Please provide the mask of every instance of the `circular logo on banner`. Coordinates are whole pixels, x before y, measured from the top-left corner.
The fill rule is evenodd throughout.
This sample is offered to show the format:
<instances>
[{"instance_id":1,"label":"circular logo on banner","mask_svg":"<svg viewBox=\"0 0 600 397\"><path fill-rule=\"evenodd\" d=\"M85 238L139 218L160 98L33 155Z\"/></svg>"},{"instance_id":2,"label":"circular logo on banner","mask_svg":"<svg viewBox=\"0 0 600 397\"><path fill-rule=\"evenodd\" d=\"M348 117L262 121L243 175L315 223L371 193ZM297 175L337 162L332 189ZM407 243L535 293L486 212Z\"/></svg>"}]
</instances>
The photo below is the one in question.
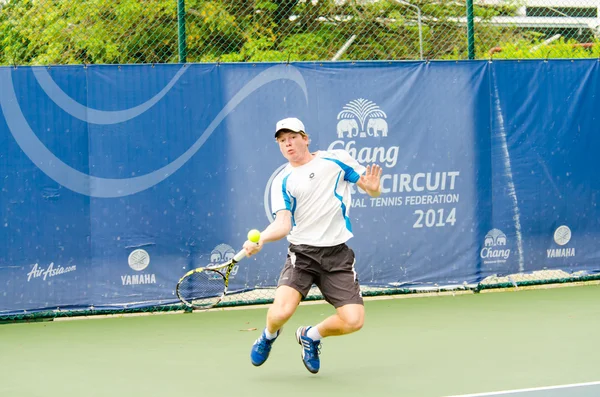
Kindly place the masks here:
<instances>
[{"instance_id":1,"label":"circular logo on banner","mask_svg":"<svg viewBox=\"0 0 600 397\"><path fill-rule=\"evenodd\" d=\"M128 259L128 263L131 269L137 271L141 271L148 267L150 260L149 254L145 250L141 249L136 249L130 253Z\"/></svg>"},{"instance_id":2,"label":"circular logo on banner","mask_svg":"<svg viewBox=\"0 0 600 397\"><path fill-rule=\"evenodd\" d=\"M571 231L569 227L565 225L561 225L563 226L558 227L554 233L554 240L557 244L561 246L565 245L570 241L571 237Z\"/></svg>"}]
</instances>

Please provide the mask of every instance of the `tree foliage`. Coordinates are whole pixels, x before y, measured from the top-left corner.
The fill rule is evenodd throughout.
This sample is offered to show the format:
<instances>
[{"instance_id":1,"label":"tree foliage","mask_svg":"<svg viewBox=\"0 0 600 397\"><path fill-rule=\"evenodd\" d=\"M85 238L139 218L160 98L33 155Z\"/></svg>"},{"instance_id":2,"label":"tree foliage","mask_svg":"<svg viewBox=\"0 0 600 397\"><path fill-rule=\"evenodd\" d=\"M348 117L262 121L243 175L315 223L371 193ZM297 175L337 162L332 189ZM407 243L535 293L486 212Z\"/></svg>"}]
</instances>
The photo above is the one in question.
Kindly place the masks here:
<instances>
[{"instance_id":1,"label":"tree foliage","mask_svg":"<svg viewBox=\"0 0 600 397\"><path fill-rule=\"evenodd\" d=\"M416 8L391 0L371 2L349 0L341 4L333 0L185 0L187 62L217 62L306 61L331 60L347 41L351 43L339 59L346 60L387 60L418 59L422 43L424 57L431 59L467 59L467 34L464 20L465 4L447 0L417 0L411 2L422 11L421 26L418 22ZM4 0L0 5L0 64L58 64L171 63L179 61L178 40L177 0ZM525 51L526 46L539 46L542 39L514 27L496 27L485 23L494 17L513 14L518 4L507 3L501 6L475 6L475 15L480 21L475 30L477 58L489 58L491 48L502 46L505 50L493 54L500 57L540 55L545 52ZM560 51L555 51L552 56L595 56L597 47L579 48L562 41Z\"/></svg>"}]
</instances>

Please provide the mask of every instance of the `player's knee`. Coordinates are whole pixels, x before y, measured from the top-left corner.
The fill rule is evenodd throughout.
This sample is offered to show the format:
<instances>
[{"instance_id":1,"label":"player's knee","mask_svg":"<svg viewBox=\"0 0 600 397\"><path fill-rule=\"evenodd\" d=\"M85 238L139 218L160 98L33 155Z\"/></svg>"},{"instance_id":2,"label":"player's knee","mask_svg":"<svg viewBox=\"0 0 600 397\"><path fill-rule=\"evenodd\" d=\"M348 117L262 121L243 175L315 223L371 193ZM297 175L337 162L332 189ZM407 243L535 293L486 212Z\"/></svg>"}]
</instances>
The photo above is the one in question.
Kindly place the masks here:
<instances>
[{"instance_id":1,"label":"player's knee","mask_svg":"<svg viewBox=\"0 0 600 397\"><path fill-rule=\"evenodd\" d=\"M364 317L360 316L352 316L346 320L346 323L351 332L355 332L359 330L363 327L364 323Z\"/></svg>"},{"instance_id":2,"label":"player's knee","mask_svg":"<svg viewBox=\"0 0 600 397\"><path fill-rule=\"evenodd\" d=\"M278 321L286 321L292 316L298 306L294 303L286 302L275 302L271 307L270 312L270 316L271 316Z\"/></svg>"},{"instance_id":3,"label":"player's knee","mask_svg":"<svg viewBox=\"0 0 600 397\"><path fill-rule=\"evenodd\" d=\"M351 311L344 312L343 319L349 332L355 332L359 330L363 327L364 323L364 310L353 310Z\"/></svg>"}]
</instances>

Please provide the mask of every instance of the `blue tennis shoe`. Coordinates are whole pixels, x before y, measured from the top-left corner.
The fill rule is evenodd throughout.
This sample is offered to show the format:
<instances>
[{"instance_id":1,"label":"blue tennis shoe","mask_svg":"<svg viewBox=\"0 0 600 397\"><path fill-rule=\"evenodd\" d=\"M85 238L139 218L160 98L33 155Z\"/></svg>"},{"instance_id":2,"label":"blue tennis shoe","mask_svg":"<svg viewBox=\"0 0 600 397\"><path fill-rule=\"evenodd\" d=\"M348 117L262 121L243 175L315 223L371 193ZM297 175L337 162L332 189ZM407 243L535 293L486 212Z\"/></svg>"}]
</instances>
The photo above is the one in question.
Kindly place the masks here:
<instances>
[{"instance_id":1,"label":"blue tennis shoe","mask_svg":"<svg viewBox=\"0 0 600 397\"><path fill-rule=\"evenodd\" d=\"M250 357L251 357L251 361L254 366L259 366L263 364L267 359L270 353L273 344L281 332L281 329L277 331L277 336L273 339L269 340L266 336L264 331L262 332L260 337L253 344Z\"/></svg>"},{"instance_id":2,"label":"blue tennis shoe","mask_svg":"<svg viewBox=\"0 0 600 397\"><path fill-rule=\"evenodd\" d=\"M301 327L297 329L296 334L296 338L298 342L302 347L302 359L305 366L309 372L315 374L319 371L320 367L320 360L319 356L320 352L320 341L315 341L307 336L306 337L307 331L312 327Z\"/></svg>"}]
</instances>

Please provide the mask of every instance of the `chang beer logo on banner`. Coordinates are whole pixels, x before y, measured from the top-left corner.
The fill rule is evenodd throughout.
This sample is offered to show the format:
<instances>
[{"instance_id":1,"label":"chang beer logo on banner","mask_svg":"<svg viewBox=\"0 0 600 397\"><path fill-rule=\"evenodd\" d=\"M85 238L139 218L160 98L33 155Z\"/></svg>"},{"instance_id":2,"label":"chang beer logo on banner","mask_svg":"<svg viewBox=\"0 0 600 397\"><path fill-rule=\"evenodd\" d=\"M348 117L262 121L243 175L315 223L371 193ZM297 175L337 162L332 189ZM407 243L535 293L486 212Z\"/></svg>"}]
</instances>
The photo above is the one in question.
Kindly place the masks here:
<instances>
[{"instance_id":1,"label":"chang beer logo on banner","mask_svg":"<svg viewBox=\"0 0 600 397\"><path fill-rule=\"evenodd\" d=\"M379 163L382 167L391 168L395 167L398 160L399 150L399 146L371 146L373 141L368 142L370 138L384 138L388 136L388 126L386 113L375 103L366 99L362 98L349 102L337 116L337 121L336 133L338 140L336 140L329 145L328 150L340 149L344 149L359 162L367 164L372 163ZM359 149L359 143L355 138L359 138L361 147ZM378 139L374 142L381 142Z\"/></svg>"},{"instance_id":2,"label":"chang beer logo on banner","mask_svg":"<svg viewBox=\"0 0 600 397\"><path fill-rule=\"evenodd\" d=\"M571 241L572 235L571 229L567 225L562 225L557 228L554 233L553 238L554 243L561 248L553 248L547 249L547 259L556 258L575 257L575 248L570 248L565 246Z\"/></svg>"},{"instance_id":3,"label":"chang beer logo on banner","mask_svg":"<svg viewBox=\"0 0 600 397\"><path fill-rule=\"evenodd\" d=\"M387 116L383 110L373 102L362 98L349 102L337 116L338 121L337 126L337 136L340 140L345 137L350 138L358 137L362 138L371 137L387 137L388 133L388 124L386 120Z\"/></svg>"},{"instance_id":4,"label":"chang beer logo on banner","mask_svg":"<svg viewBox=\"0 0 600 397\"><path fill-rule=\"evenodd\" d=\"M236 253L232 246L225 244L219 244L211 251L210 260L209 266L214 266L222 264L229 261L234 257ZM230 274L230 279L233 279L237 273L240 266L236 264L233 268ZM216 273L214 276L219 277Z\"/></svg>"},{"instance_id":5,"label":"chang beer logo on banner","mask_svg":"<svg viewBox=\"0 0 600 397\"><path fill-rule=\"evenodd\" d=\"M133 250L128 257L128 264L131 269L137 272L142 272L150 265L150 257L147 251L141 249ZM149 273L136 273L134 274L121 275L122 285L135 285L156 284L156 275Z\"/></svg>"},{"instance_id":6,"label":"chang beer logo on banner","mask_svg":"<svg viewBox=\"0 0 600 397\"><path fill-rule=\"evenodd\" d=\"M366 193L359 190L360 195L354 197L351 204L353 208L402 206L414 206L423 207L414 210L413 229L452 226L456 223L456 208L452 206L440 206L444 204L453 204L459 202L459 194L454 192L458 184L460 172L455 170L434 170L424 169L414 173L398 173L394 172L399 160L400 146L392 144L400 139L393 139L386 112L374 102L360 97L346 104L337 115L336 138L329 146L327 150L344 149L362 165L377 164L383 168L381 180L381 196L376 198L366 197ZM433 162L423 160L423 164L432 164Z\"/></svg>"},{"instance_id":7,"label":"chang beer logo on banner","mask_svg":"<svg viewBox=\"0 0 600 397\"><path fill-rule=\"evenodd\" d=\"M505 263L509 257L511 250L507 246L507 237L500 229L492 229L485 236L483 247L480 252L480 256L483 260L483 264Z\"/></svg>"}]
</instances>

